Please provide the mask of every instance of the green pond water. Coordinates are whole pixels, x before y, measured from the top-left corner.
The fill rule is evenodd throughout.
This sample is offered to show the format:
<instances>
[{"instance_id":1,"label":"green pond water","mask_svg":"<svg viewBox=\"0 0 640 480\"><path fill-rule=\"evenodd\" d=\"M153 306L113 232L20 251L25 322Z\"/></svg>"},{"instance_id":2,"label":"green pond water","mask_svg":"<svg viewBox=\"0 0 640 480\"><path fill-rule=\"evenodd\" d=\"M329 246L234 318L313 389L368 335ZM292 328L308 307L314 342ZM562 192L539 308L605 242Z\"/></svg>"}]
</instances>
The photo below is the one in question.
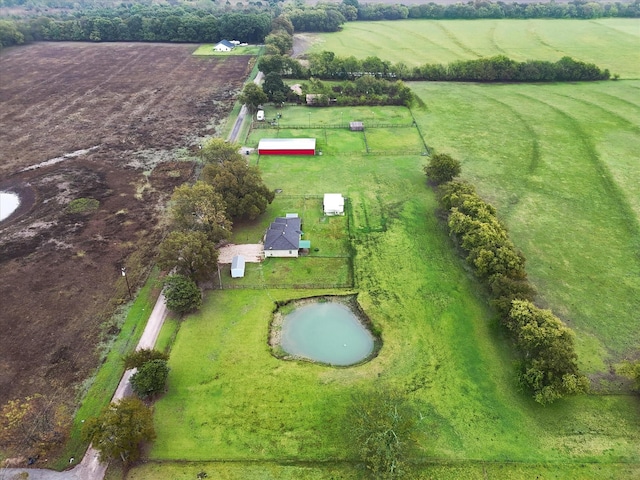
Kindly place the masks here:
<instances>
[{"instance_id":1,"label":"green pond water","mask_svg":"<svg viewBox=\"0 0 640 480\"><path fill-rule=\"evenodd\" d=\"M343 304L331 302L323 302L303 306L295 310L284 318L281 335L281 346L287 353L319 362L333 365L346 366L358 363L370 356L374 347L374 339L372 335L351 310Z\"/></svg>"}]
</instances>

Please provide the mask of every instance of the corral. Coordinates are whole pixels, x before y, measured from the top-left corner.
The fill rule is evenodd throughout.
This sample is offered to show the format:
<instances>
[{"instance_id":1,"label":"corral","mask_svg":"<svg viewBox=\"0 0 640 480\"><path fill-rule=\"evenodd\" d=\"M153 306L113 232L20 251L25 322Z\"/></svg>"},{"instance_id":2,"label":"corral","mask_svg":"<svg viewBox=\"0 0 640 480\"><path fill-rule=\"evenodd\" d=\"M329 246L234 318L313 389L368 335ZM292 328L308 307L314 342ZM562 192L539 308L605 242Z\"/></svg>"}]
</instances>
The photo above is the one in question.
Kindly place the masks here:
<instances>
[{"instance_id":1,"label":"corral","mask_svg":"<svg viewBox=\"0 0 640 480\"><path fill-rule=\"evenodd\" d=\"M11 398L60 390L67 401L76 397L74 387L87 378L98 364L97 346L119 331L118 321L108 322L117 306L128 300L127 290L119 271L125 265L132 288L143 280L161 232L157 224L165 200L175 186L192 177L194 153L203 136L216 134L232 107L236 94L251 68L252 56L197 58L190 55L194 47L185 45L48 43L8 49L0 54L0 94L2 135L0 139L0 190L19 192L22 202L17 212L0 226L0 297L2 301L0 359L0 405ZM52 159L58 160L27 171L25 169Z\"/></svg>"}]
</instances>

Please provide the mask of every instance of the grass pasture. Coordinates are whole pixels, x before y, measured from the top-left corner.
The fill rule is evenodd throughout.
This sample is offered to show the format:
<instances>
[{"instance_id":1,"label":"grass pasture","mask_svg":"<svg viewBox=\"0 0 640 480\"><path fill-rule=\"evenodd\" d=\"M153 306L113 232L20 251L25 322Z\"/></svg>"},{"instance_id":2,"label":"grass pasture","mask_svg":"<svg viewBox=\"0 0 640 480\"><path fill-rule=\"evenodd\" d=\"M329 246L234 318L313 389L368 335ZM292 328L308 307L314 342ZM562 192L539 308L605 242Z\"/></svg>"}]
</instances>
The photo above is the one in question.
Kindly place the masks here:
<instances>
[{"instance_id":1,"label":"grass pasture","mask_svg":"<svg viewBox=\"0 0 640 480\"><path fill-rule=\"evenodd\" d=\"M395 63L401 61L411 67L432 63L447 63L458 60L467 60L504 54L517 61L524 61L530 59L556 61L565 55L606 68L626 79L637 79L640 75L640 54L638 50L640 36L639 19L607 18L588 21L559 19L555 20L538 19L516 20L450 20L444 21L414 20L368 22L347 22L339 33L318 34L310 51L332 51L341 56L354 56L358 58L373 56Z\"/></svg>"},{"instance_id":2,"label":"grass pasture","mask_svg":"<svg viewBox=\"0 0 640 480\"><path fill-rule=\"evenodd\" d=\"M582 84L502 85L415 83L411 86L426 106L411 113L402 108L322 108L284 107L278 128L252 128L244 144L255 147L261 137L316 137L323 156L306 157L261 156L258 163L268 187L282 190L266 213L252 225L235 225L233 242L256 242L274 216L296 211L303 217L305 234L320 251L302 259L272 259L260 265L248 265L246 282L261 281L264 288L209 291L201 312L183 319L172 346L168 391L155 405L157 437L149 452L147 462L128 471L128 480L193 478L200 471L219 479L365 479L346 437L349 426L344 421L353 393L382 385L403 392L420 413L416 434L421 448L414 478L469 479L485 478L628 479L640 477L640 411L637 400L609 371L613 364L636 351L640 340L640 167L640 123L639 80ZM371 128L363 134L333 127L356 120L411 124L414 117L429 147L462 160L463 177L475 183L481 195L496 206L513 239L528 259L527 269L542 306L548 306L575 330L580 364L604 392L567 399L543 408L517 389L513 354L479 287L455 252L436 214L437 204L421 170L427 158L403 146L412 145L414 128ZM320 38L343 40L343 53L362 56L385 53L384 43L396 46L391 60L407 61L420 34L433 41L415 54L438 55L417 62L456 60L505 52L516 59L574 56L638 79L636 53L629 44L637 35L631 19L605 19L588 22L544 21L350 22L343 32ZM341 289L285 289L286 282L342 278L347 270L328 261L340 260L342 251L353 257L352 277L359 302L384 342L377 358L352 368L331 368L305 362L276 360L266 342L275 301L345 292ZM348 216L323 223L315 195L337 191L349 198ZM162 338L171 338L177 329L170 323ZM278 110L267 107L266 118L275 118ZM381 153L366 153L372 141ZM359 40L353 28L367 28Z\"/></svg>"},{"instance_id":3,"label":"grass pasture","mask_svg":"<svg viewBox=\"0 0 640 480\"><path fill-rule=\"evenodd\" d=\"M605 371L622 357L633 354L640 343L640 260L637 253L640 248L640 169L637 164L640 147L640 107L633 93L640 85L637 81L586 84L526 85L469 85L420 83L412 86L427 105L427 110L413 112L432 146L438 151L451 153L463 162L463 176L476 184L482 196L494 204L510 230L514 242L526 254L530 278L538 290L541 303L550 307L576 331L581 364L591 373Z\"/></svg>"},{"instance_id":4,"label":"grass pasture","mask_svg":"<svg viewBox=\"0 0 640 480\"><path fill-rule=\"evenodd\" d=\"M362 478L351 449L344 439L348 427L343 420L353 392L383 385L402 391L421 412L417 432L424 460L436 462L415 469L442 478L477 478L478 472L513 472L512 478L528 478L532 474L548 474L560 478L596 478L596 471L612 477L633 478L640 455L637 400L630 396L582 396L543 408L517 390L510 351L495 324L474 281L467 274L435 216L436 200L425 184L422 166L425 160L421 156L325 155L321 157L261 157L260 164L266 184L293 197L277 199L266 217L291 209L310 212L317 206L285 204L308 192L341 192L350 199L349 219L359 302L382 335L383 345L376 359L352 368L331 368L304 362L278 360L271 355L266 338L275 301L341 291L335 290L237 289L208 292L202 311L183 320L172 349L168 393L155 404L157 438L148 454L150 462L131 471L127 478L186 478L199 468L218 478L260 478L259 468L263 478ZM290 275L323 274L324 270L298 260L317 260L312 255L306 259L282 259L260 267L265 278L267 269L289 265ZM254 238L257 232L239 226L234 235Z\"/></svg>"}]
</instances>

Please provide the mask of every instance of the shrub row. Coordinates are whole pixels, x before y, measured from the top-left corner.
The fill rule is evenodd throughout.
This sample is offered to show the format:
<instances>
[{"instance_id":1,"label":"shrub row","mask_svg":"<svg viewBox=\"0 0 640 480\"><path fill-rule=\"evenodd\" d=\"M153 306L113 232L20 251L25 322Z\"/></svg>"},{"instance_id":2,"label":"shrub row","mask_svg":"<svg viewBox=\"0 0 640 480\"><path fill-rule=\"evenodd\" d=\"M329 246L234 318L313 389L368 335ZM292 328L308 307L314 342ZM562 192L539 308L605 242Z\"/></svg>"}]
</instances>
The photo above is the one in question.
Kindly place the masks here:
<instances>
[{"instance_id":1,"label":"shrub row","mask_svg":"<svg viewBox=\"0 0 640 480\"><path fill-rule=\"evenodd\" d=\"M582 62L566 56L555 62L535 60L519 62L502 55L482 59L457 61L449 64L426 64L412 68L401 62L394 64L373 56L360 60L353 57L340 57L331 52L310 53L308 70L299 65L293 67L291 61L270 58L261 60L261 68L265 68L264 72L275 71L284 76L304 74L305 78L314 77L324 79L353 79L366 76L395 79L422 81L462 81L485 82L535 82L608 80L611 75L608 69L601 70L596 64Z\"/></svg>"},{"instance_id":2,"label":"shrub row","mask_svg":"<svg viewBox=\"0 0 640 480\"><path fill-rule=\"evenodd\" d=\"M533 303L535 291L528 281L525 269L525 257L514 245L509 238L507 230L497 218L495 208L480 198L471 184L457 181L450 181L438 187L440 204L447 213L447 221L451 236L466 255L466 260L482 283L487 287L491 301L512 338L521 358L519 379L522 385L533 393L534 399L541 404L548 404L564 396L586 392L589 386L588 379L579 373L573 332L548 310L539 309Z\"/></svg>"}]
</instances>

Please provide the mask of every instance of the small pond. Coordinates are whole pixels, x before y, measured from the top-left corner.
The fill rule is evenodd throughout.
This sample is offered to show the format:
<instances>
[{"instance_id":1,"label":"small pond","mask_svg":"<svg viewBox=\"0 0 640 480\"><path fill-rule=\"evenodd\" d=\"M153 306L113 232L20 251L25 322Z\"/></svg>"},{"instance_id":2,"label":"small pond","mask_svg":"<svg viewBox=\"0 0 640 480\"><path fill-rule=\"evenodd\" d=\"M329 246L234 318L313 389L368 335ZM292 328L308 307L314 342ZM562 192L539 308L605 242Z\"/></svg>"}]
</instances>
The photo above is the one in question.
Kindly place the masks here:
<instances>
[{"instance_id":1,"label":"small pond","mask_svg":"<svg viewBox=\"0 0 640 480\"><path fill-rule=\"evenodd\" d=\"M280 345L288 354L331 365L346 366L359 363L366 359L372 354L374 347L374 337L349 307L341 303L333 302L316 302L299 307L284 317L281 330Z\"/></svg>"},{"instance_id":2,"label":"small pond","mask_svg":"<svg viewBox=\"0 0 640 480\"><path fill-rule=\"evenodd\" d=\"M1 221L9 217L18 207L20 203L19 197L15 193L7 192L0 192L0 221Z\"/></svg>"}]
</instances>

